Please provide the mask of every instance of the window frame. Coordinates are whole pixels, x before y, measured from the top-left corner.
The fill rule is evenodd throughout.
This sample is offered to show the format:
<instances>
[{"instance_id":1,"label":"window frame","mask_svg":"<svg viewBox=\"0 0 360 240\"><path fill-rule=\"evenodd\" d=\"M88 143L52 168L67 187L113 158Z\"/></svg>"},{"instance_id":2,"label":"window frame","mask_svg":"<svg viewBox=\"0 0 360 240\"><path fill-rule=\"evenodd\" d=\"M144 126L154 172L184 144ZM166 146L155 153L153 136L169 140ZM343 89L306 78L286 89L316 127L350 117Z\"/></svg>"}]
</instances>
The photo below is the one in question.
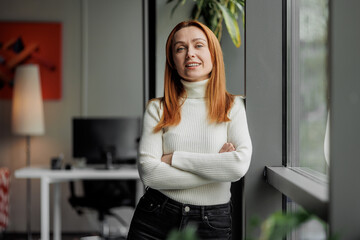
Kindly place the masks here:
<instances>
[{"instance_id":1,"label":"window frame","mask_svg":"<svg viewBox=\"0 0 360 240\"><path fill-rule=\"evenodd\" d=\"M283 211L287 211L286 197L290 199L303 207L308 211L316 215L326 222L328 221L329 195L329 184L326 178L317 176L310 171L307 171L302 168L298 167L299 159L298 138L294 137L299 135L293 132L298 131L299 121L298 111L291 111L291 118L288 117L288 106L289 100L288 91L290 87L292 94L291 99L298 98L299 81L296 81L299 75L298 60L299 49L293 46L299 46L299 30L299 24L298 20L299 12L299 8L298 1L292 1L292 4L287 4L292 0L282 0L282 93L282 111L283 141L282 167L274 166L266 166L264 174L268 183L283 194ZM291 100L291 108L299 109L299 102ZM287 62L291 56L291 71L288 73ZM289 32L287 26L288 21L291 21L292 27L292 32ZM289 33L292 35L290 49L288 46ZM288 76L292 77L291 86L289 86ZM288 157L291 157L293 162L289 165ZM288 129L291 120L291 133L290 135ZM288 16L288 11L291 11L291 16Z\"/></svg>"},{"instance_id":2,"label":"window frame","mask_svg":"<svg viewBox=\"0 0 360 240\"><path fill-rule=\"evenodd\" d=\"M272 1L248 1L246 9L246 59L245 63L248 124L253 144L253 153L251 165L246 175L245 188L246 210L246 224L250 229L252 217L257 216L261 219L266 219L269 215L281 210L282 194L265 181L263 175L265 166L282 166L282 161L286 156L283 149L284 133L282 129L284 112L282 110L282 68L282 23L282 0ZM355 160L359 155L358 147L360 110L358 103L360 88L358 61L360 57L360 31L356 28L352 27L354 22L360 22L358 11L360 7L360 2L355 0L350 1L346 4L341 0L330 0L330 62L329 66L330 80L330 131L331 135L330 144L331 167L329 174L329 200L328 219L330 236L338 236L342 239L359 239L360 231L358 224L360 220L360 208L354 207L360 197L360 189L355 184L360 182L359 168L360 162Z\"/></svg>"},{"instance_id":3,"label":"window frame","mask_svg":"<svg viewBox=\"0 0 360 240\"><path fill-rule=\"evenodd\" d=\"M328 219L328 212L329 198L328 183L314 180L314 179L294 170L293 168L289 167L266 167L267 182L285 195L289 198L294 201L300 205L308 211L315 214L326 222Z\"/></svg>"}]
</instances>

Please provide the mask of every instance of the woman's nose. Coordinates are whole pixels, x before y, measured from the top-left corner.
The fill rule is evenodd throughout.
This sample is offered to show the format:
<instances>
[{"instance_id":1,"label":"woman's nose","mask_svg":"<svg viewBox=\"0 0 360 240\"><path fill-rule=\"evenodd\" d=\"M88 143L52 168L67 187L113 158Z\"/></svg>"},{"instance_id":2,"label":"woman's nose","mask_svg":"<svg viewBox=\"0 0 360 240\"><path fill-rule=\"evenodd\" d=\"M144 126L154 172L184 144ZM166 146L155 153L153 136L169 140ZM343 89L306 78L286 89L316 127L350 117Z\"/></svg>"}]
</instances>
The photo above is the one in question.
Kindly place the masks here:
<instances>
[{"instance_id":1,"label":"woman's nose","mask_svg":"<svg viewBox=\"0 0 360 240\"><path fill-rule=\"evenodd\" d=\"M194 49L191 47L189 47L187 53L187 58L193 58L195 56Z\"/></svg>"}]
</instances>

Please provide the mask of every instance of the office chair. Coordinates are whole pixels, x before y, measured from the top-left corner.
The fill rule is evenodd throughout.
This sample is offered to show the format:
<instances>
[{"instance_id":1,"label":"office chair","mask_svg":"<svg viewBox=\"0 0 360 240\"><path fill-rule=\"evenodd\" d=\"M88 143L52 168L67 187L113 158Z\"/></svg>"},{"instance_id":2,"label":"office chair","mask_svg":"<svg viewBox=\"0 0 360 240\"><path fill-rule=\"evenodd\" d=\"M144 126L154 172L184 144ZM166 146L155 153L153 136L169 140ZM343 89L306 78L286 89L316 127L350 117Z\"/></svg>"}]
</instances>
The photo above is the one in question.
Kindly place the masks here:
<instances>
[{"instance_id":1,"label":"office chair","mask_svg":"<svg viewBox=\"0 0 360 240\"><path fill-rule=\"evenodd\" d=\"M127 232L129 227L126 221L111 210L114 208L126 206L135 207L136 181L132 180L82 180L83 192L83 196L76 196L74 182L70 182L70 193L69 202L79 215L82 215L86 209L95 210L98 214L98 219L102 225L101 230L100 237L107 240L110 239L126 239ZM111 235L109 227L106 222L106 217L113 217L120 223L119 227L122 228L122 232L121 236L115 236Z\"/></svg>"}]
</instances>

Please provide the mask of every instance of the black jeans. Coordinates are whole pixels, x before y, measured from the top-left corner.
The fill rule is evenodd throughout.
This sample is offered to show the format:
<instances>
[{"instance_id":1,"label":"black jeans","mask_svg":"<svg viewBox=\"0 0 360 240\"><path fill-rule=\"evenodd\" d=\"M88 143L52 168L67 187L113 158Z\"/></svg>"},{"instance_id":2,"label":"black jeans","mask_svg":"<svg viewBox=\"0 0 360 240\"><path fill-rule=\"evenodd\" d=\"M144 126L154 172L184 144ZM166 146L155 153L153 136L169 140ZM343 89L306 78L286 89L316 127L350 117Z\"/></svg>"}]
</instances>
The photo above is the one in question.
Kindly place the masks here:
<instances>
[{"instance_id":1,"label":"black jeans","mask_svg":"<svg viewBox=\"0 0 360 240\"><path fill-rule=\"evenodd\" d=\"M231 203L207 206L198 206L180 203L169 198L156 190L149 188L139 202L136 208L131 224L128 236L128 240L165 240L171 230L182 230L188 225L194 225L197 229L197 235L199 239L204 240L210 239L223 240L227 240L231 239Z\"/></svg>"}]
</instances>

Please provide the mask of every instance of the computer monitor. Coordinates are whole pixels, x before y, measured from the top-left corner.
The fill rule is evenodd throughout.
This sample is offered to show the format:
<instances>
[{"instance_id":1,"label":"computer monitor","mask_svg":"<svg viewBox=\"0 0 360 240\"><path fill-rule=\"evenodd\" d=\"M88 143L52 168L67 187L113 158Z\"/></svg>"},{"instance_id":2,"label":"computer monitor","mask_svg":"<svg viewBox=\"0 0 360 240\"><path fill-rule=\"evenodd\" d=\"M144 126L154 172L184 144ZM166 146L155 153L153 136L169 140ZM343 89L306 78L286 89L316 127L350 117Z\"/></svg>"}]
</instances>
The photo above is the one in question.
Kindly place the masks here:
<instances>
[{"instance_id":1,"label":"computer monitor","mask_svg":"<svg viewBox=\"0 0 360 240\"><path fill-rule=\"evenodd\" d=\"M73 118L72 124L73 156L75 158L86 158L86 165L99 165L106 166L106 168L112 168L114 164L122 164L126 163L131 164L136 162L138 144L140 136L140 118Z\"/></svg>"}]
</instances>

